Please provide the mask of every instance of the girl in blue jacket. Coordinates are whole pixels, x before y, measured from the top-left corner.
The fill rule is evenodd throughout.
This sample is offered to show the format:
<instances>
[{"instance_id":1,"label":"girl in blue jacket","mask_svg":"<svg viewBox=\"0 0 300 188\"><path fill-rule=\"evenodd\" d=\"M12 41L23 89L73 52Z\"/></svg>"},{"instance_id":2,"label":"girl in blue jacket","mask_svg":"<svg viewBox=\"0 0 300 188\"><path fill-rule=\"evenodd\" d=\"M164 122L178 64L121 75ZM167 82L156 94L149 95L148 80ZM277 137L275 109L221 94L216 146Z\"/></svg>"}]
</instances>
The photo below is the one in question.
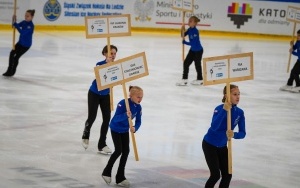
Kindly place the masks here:
<instances>
[{"instance_id":1,"label":"girl in blue jacket","mask_svg":"<svg viewBox=\"0 0 300 188\"><path fill-rule=\"evenodd\" d=\"M98 90L96 80L95 78L92 83L88 92L88 117L85 123L85 125L82 137L82 144L85 149L87 149L89 144L90 130L97 116L97 112L99 107L99 105L102 113L102 123L100 133L100 137L98 143L98 149L99 153L105 154L109 154L113 151L107 146L106 141L106 136L108 131L110 118L111 118L110 99L110 89L106 89L99 91ZM116 46L112 45L110 45L110 50L111 54L109 56L107 46L104 47L102 51L102 55L106 57L106 59L97 63L96 66L100 66L105 64L108 63L113 62L116 57L116 54L118 50Z\"/></svg>"},{"instance_id":2,"label":"girl in blue jacket","mask_svg":"<svg viewBox=\"0 0 300 188\"><path fill-rule=\"evenodd\" d=\"M7 71L2 75L9 77L14 75L19 62L19 58L26 52L28 51L32 44L32 38L34 30L34 25L32 21L33 18L35 13L35 12L34 8L33 10L27 10L25 14L25 20L19 23L16 23L16 17L14 14L13 19L14 22L13 25L18 31L20 33L19 40L16 44L14 50L11 50L9 58L9 65Z\"/></svg>"},{"instance_id":3,"label":"girl in blue jacket","mask_svg":"<svg viewBox=\"0 0 300 188\"><path fill-rule=\"evenodd\" d=\"M290 42L291 47L289 51L291 54L297 56L297 60L294 66L291 70L290 72L290 76L287 82L287 84L279 88L283 91L288 91L296 93L299 93L300 91L300 81L299 77L300 73L300 30L298 30L297 33L297 40L294 44L294 40ZM293 83L295 80L295 87L293 87Z\"/></svg>"},{"instance_id":4,"label":"girl in blue jacket","mask_svg":"<svg viewBox=\"0 0 300 188\"><path fill-rule=\"evenodd\" d=\"M189 39L189 42L182 40L183 44L190 45L191 47L184 61L183 66L183 71L182 80L175 84L178 86L183 86L187 85L188 79L189 68L193 61L194 61L196 70L197 72L197 79L192 81L191 84L196 85L201 85L203 84L202 69L201 63L203 52L203 48L200 41L199 31L196 27L197 23L201 21L195 16L193 16L189 18L189 22L188 23L189 27L187 31L184 32L184 36L188 35ZM182 27L182 31L186 30L185 29L183 25Z\"/></svg>"},{"instance_id":5,"label":"girl in blue jacket","mask_svg":"<svg viewBox=\"0 0 300 188\"><path fill-rule=\"evenodd\" d=\"M222 176L219 187L221 188L225 188L229 187L232 175L228 173L228 153L227 142L228 138L240 139L244 138L246 134L245 127L245 119L243 110L237 107L240 99L240 92L238 86L234 85L230 85L230 98L231 104L228 103L226 99L226 85L223 91L224 95L222 101L224 103L216 107L212 119L211 126L206 134L203 139L202 146L207 164L209 168L210 172L210 176L205 185L205 188L213 188L214 186L220 178L220 171ZM231 130L227 132L227 111L231 110ZM233 132L234 128L238 125L238 132Z\"/></svg>"},{"instance_id":6,"label":"girl in blue jacket","mask_svg":"<svg viewBox=\"0 0 300 188\"><path fill-rule=\"evenodd\" d=\"M131 184L129 182L125 176L125 168L130 149L129 146L129 130L134 133L138 130L141 125L142 108L140 104L142 100L143 96L143 91L140 87L136 86L129 86L130 97L128 100L130 108L130 112L126 110L125 99L121 100L118 104L115 114L110 123L111 134L114 144L115 150L109 159L108 163L103 171L102 176L104 180L109 185L111 181L111 175L113 166L118 157L121 155L120 161L116 176L116 181L117 185L127 187ZM129 126L128 118L135 119L135 124L131 129Z\"/></svg>"}]
</instances>

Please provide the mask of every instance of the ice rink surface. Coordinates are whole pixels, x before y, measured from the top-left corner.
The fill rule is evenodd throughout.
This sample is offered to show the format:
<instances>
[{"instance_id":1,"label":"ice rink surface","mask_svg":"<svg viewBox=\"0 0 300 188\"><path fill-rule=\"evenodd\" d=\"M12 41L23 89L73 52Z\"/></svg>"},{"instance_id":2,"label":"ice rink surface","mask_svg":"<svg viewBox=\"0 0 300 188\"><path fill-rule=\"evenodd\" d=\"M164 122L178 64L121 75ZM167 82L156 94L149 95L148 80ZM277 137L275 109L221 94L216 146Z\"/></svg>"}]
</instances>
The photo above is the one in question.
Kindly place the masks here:
<instances>
[{"instance_id":1,"label":"ice rink surface","mask_svg":"<svg viewBox=\"0 0 300 188\"><path fill-rule=\"evenodd\" d=\"M84 123L87 117L87 92L94 77L93 68L97 62L104 59L101 53L107 39L85 39L85 32L35 32L33 46L20 60L16 75L11 78L0 77L0 187L7 188L65 188L108 187L100 176L110 156L97 154L97 146L100 126L102 122L100 110L91 131L90 145L86 152L81 145L81 139ZM209 127L214 108L221 103L223 85L178 87L174 85L182 76L181 39L175 34L165 34L133 33L131 37L111 38L111 43L118 47L117 59L145 51L150 75L126 84L127 85L140 85L144 90L142 126L136 134L136 139L140 161L135 161L132 148L127 164L126 175L133 188L202 188L209 175L201 146L203 136ZM241 92L240 107L245 111L247 137L242 140L233 140L233 175L231 188L300 188L300 114L300 94L279 91L280 86L285 85L289 75L286 71L288 57L289 41L232 38L201 36L201 41L204 48L204 57L250 52L254 52L254 80L237 82ZM6 71L9 53L12 45L12 34L8 31L0 31L0 66L1 74ZM122 86L115 86L114 91L114 107L123 97ZM190 81L196 78L194 65L190 66ZM107 142L108 146L114 149L109 131ZM291 67L295 62L297 57L292 57ZM113 171L114 176L118 164L118 160ZM114 177L111 187L115 187Z\"/></svg>"}]
</instances>

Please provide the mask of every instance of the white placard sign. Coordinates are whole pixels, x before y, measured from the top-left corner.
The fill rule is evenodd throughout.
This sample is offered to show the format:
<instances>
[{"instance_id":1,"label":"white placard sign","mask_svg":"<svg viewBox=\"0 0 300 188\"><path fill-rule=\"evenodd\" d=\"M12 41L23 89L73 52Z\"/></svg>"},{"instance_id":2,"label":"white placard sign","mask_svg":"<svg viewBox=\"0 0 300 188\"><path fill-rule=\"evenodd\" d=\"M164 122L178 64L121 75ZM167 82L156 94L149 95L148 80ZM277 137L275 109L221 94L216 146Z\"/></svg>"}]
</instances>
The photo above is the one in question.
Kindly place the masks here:
<instances>
[{"instance_id":1,"label":"white placard sign","mask_svg":"<svg viewBox=\"0 0 300 188\"><path fill-rule=\"evenodd\" d=\"M246 53L230 55L220 56L215 57L203 58L203 68L204 72L203 81L203 85L210 85L240 81L245 80L249 80L253 79L254 75L253 74L253 54L251 51L250 53Z\"/></svg>"},{"instance_id":2,"label":"white placard sign","mask_svg":"<svg viewBox=\"0 0 300 188\"><path fill-rule=\"evenodd\" d=\"M287 21L293 22L300 23L300 8L298 7L296 7L288 6L287 13L286 17Z\"/></svg>"},{"instance_id":3,"label":"white placard sign","mask_svg":"<svg viewBox=\"0 0 300 188\"><path fill-rule=\"evenodd\" d=\"M102 69L98 69L99 71L99 75L102 75L101 81L101 85L104 85L113 84L123 80L122 69L121 64L117 64L115 65L109 66Z\"/></svg>"},{"instance_id":4,"label":"white placard sign","mask_svg":"<svg viewBox=\"0 0 300 188\"><path fill-rule=\"evenodd\" d=\"M138 54L121 59L114 62L105 64L106 65L96 66L94 69L95 75L96 77L97 87L99 91L108 88L133 80L149 75L145 52L143 52Z\"/></svg>"},{"instance_id":5,"label":"white placard sign","mask_svg":"<svg viewBox=\"0 0 300 188\"><path fill-rule=\"evenodd\" d=\"M143 57L140 57L133 59L122 63L122 67L123 71L124 79L128 79L134 76L145 73L145 69L143 59Z\"/></svg>"},{"instance_id":6,"label":"white placard sign","mask_svg":"<svg viewBox=\"0 0 300 188\"><path fill-rule=\"evenodd\" d=\"M173 0L172 4L172 8L178 10L188 12L193 12L194 0Z\"/></svg>"},{"instance_id":7,"label":"white placard sign","mask_svg":"<svg viewBox=\"0 0 300 188\"><path fill-rule=\"evenodd\" d=\"M250 57L243 57L239 58L234 58L230 59L230 78L235 78L239 77L250 76L251 74L251 72Z\"/></svg>"},{"instance_id":8,"label":"white placard sign","mask_svg":"<svg viewBox=\"0 0 300 188\"><path fill-rule=\"evenodd\" d=\"M113 34L118 33L128 33L129 30L128 25L129 27L128 21L128 17L115 17L114 19L114 17L109 19L109 33L115 33Z\"/></svg>"},{"instance_id":9,"label":"white placard sign","mask_svg":"<svg viewBox=\"0 0 300 188\"><path fill-rule=\"evenodd\" d=\"M107 19L105 18L92 18L87 20L88 24L87 22L88 28L87 26L88 32L91 35L95 35L102 34L100 35L107 34L108 34L107 21Z\"/></svg>"},{"instance_id":10,"label":"white placard sign","mask_svg":"<svg viewBox=\"0 0 300 188\"><path fill-rule=\"evenodd\" d=\"M131 22L129 13L124 15L120 15L102 16L95 16L85 17L86 38L105 38L109 37L126 36L130 36L131 34Z\"/></svg>"},{"instance_id":11,"label":"white placard sign","mask_svg":"<svg viewBox=\"0 0 300 188\"><path fill-rule=\"evenodd\" d=\"M209 81L215 80L226 79L228 78L228 61L226 58L225 60L221 60L211 61L210 62L206 64L208 72L207 79Z\"/></svg>"}]
</instances>

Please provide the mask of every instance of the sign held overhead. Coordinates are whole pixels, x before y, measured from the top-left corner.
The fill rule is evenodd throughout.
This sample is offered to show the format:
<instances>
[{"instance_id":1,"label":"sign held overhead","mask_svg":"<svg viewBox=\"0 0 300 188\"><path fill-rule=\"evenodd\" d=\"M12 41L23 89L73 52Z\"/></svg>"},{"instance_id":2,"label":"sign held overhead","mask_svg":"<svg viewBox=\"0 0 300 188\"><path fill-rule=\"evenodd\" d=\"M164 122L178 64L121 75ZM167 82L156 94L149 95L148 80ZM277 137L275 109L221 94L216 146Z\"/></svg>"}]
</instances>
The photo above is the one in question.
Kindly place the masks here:
<instances>
[{"instance_id":1,"label":"sign held overhead","mask_svg":"<svg viewBox=\"0 0 300 188\"><path fill-rule=\"evenodd\" d=\"M98 38L113 37L126 36L130 36L131 34L131 22L129 13L124 15L117 15L101 16L97 16L85 17L86 37L87 38Z\"/></svg>"}]
</instances>

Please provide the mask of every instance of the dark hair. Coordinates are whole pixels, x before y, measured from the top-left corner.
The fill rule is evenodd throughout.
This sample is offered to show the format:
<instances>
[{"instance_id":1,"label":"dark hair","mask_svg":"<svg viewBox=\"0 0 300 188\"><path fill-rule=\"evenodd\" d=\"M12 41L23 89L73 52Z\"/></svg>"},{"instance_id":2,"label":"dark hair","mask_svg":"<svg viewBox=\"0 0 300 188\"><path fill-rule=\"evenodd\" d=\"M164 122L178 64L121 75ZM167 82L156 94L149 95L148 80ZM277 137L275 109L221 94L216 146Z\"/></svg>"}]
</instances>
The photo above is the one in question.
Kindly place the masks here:
<instances>
[{"instance_id":1,"label":"dark hair","mask_svg":"<svg viewBox=\"0 0 300 188\"><path fill-rule=\"evenodd\" d=\"M109 52L108 51L107 45L103 48L102 53L102 55L104 55ZM117 53L118 50L116 46L112 45L110 45L110 49L115 49Z\"/></svg>"},{"instance_id":2,"label":"dark hair","mask_svg":"<svg viewBox=\"0 0 300 188\"><path fill-rule=\"evenodd\" d=\"M226 101L227 87L225 86L223 90L223 97L222 102L224 103ZM230 90L236 88L238 88L238 86L231 84L230 85Z\"/></svg>"},{"instance_id":3,"label":"dark hair","mask_svg":"<svg viewBox=\"0 0 300 188\"><path fill-rule=\"evenodd\" d=\"M199 18L195 16L192 16L189 18L195 20L193 21L197 23L201 21L200 20Z\"/></svg>"},{"instance_id":4,"label":"dark hair","mask_svg":"<svg viewBox=\"0 0 300 188\"><path fill-rule=\"evenodd\" d=\"M299 31L298 29L297 34L300 34L300 30Z\"/></svg>"},{"instance_id":5,"label":"dark hair","mask_svg":"<svg viewBox=\"0 0 300 188\"><path fill-rule=\"evenodd\" d=\"M29 10L31 9L27 10L26 12L31 13L29 14L33 17L35 13L35 9L33 9Z\"/></svg>"}]
</instances>

